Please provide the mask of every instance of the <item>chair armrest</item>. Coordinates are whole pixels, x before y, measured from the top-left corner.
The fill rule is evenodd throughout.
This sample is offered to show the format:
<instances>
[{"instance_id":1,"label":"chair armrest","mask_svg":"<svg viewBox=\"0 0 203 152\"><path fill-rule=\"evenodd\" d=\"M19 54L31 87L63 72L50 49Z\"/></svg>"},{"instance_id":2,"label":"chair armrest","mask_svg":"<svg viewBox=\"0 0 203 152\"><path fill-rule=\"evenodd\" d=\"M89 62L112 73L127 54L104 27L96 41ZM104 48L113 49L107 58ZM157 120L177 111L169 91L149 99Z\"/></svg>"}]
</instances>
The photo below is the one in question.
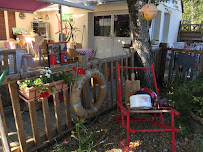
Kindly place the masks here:
<instances>
[{"instance_id":1,"label":"chair armrest","mask_svg":"<svg viewBox=\"0 0 203 152\"><path fill-rule=\"evenodd\" d=\"M176 116L176 118L180 118L180 113L175 109L171 107L169 109L174 112L174 113Z\"/></svg>"}]
</instances>

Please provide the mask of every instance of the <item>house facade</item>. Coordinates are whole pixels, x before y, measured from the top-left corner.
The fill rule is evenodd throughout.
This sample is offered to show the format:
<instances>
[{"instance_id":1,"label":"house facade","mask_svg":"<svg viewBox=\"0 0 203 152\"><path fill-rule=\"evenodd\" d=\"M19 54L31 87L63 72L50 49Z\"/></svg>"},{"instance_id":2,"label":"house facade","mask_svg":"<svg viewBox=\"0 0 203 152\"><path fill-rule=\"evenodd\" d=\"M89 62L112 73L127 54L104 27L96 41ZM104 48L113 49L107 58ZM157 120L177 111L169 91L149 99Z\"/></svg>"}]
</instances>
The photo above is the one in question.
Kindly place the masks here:
<instances>
[{"instance_id":1,"label":"house facade","mask_svg":"<svg viewBox=\"0 0 203 152\"><path fill-rule=\"evenodd\" d=\"M75 40L77 43L81 43L83 48L93 48L96 53L96 58L101 58L115 56L124 54L128 53L128 49L124 49L122 45L131 43L129 23L128 9L126 1L104 0L99 2L95 1L91 1L83 2L82 3L87 3L95 8L95 11L92 11L75 8L67 7L66 6L62 7L63 21L63 27L65 28L65 23L67 20L71 20L75 27L79 29L79 31L75 33ZM177 42L177 38L179 26L180 22L182 18L182 12L181 1L177 1L177 4L174 4L170 1L166 3L161 3L157 6L158 12L156 18L152 22L150 29L149 28L150 39L156 41L156 43L164 42L167 43L172 43ZM32 14L26 13L26 18L23 19L19 17L19 12L16 12L15 16L16 18L16 28L25 28L28 33L32 30L31 27L31 22L33 22L33 18L42 18L44 22L48 22L50 27L50 39L56 41L60 40L59 39L60 24L59 20L60 16L58 10L58 6L53 6L43 9ZM66 33L65 29L64 33Z\"/></svg>"}]
</instances>

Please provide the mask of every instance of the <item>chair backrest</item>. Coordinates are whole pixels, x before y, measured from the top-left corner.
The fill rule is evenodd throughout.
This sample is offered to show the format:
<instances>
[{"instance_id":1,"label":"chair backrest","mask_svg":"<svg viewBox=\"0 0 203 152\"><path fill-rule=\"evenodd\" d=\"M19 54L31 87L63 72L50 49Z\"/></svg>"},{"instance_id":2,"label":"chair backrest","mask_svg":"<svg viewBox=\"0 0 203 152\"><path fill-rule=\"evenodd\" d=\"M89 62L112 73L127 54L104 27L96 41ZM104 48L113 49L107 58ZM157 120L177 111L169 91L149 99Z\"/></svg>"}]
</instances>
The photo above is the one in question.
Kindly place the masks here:
<instances>
[{"instance_id":1,"label":"chair backrest","mask_svg":"<svg viewBox=\"0 0 203 152\"><path fill-rule=\"evenodd\" d=\"M78 52L74 49L67 49L67 55L69 59L73 59L78 57Z\"/></svg>"},{"instance_id":2,"label":"chair backrest","mask_svg":"<svg viewBox=\"0 0 203 152\"><path fill-rule=\"evenodd\" d=\"M47 46L46 42L43 42L42 44L42 48L45 52L47 50Z\"/></svg>"},{"instance_id":3,"label":"chair backrest","mask_svg":"<svg viewBox=\"0 0 203 152\"><path fill-rule=\"evenodd\" d=\"M122 103L122 99L121 84L121 74L120 76L121 69L150 69L152 72L153 80L154 84L155 92L157 95L158 97L159 95L159 91L157 87L157 84L155 74L154 67L152 64L151 67L130 67L120 66L120 64L118 64L118 74L119 86L118 91L117 102Z\"/></svg>"},{"instance_id":4,"label":"chair backrest","mask_svg":"<svg viewBox=\"0 0 203 152\"><path fill-rule=\"evenodd\" d=\"M23 39L22 38L19 42L19 44L22 50L24 48L26 41Z\"/></svg>"},{"instance_id":5,"label":"chair backrest","mask_svg":"<svg viewBox=\"0 0 203 152\"><path fill-rule=\"evenodd\" d=\"M9 41L9 42L16 41L14 38L10 38Z\"/></svg>"}]
</instances>

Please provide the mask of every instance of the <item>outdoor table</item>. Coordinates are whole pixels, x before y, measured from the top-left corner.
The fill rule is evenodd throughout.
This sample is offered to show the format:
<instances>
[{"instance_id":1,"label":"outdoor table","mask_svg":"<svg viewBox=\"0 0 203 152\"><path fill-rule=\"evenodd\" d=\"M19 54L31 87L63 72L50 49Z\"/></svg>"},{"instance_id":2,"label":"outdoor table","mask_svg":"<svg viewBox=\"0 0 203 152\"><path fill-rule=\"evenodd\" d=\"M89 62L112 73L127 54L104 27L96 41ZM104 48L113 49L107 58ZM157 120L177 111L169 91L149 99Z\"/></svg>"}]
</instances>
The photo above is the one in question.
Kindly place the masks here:
<instances>
[{"instance_id":1,"label":"outdoor table","mask_svg":"<svg viewBox=\"0 0 203 152\"><path fill-rule=\"evenodd\" d=\"M19 41L5 41L4 44L7 49L16 49L16 45L19 44ZM29 50L31 43L26 41L27 49L27 50L29 54Z\"/></svg>"},{"instance_id":2,"label":"outdoor table","mask_svg":"<svg viewBox=\"0 0 203 152\"><path fill-rule=\"evenodd\" d=\"M93 49L76 49L76 51L77 51L79 55L86 54L87 61L93 54Z\"/></svg>"}]
</instances>

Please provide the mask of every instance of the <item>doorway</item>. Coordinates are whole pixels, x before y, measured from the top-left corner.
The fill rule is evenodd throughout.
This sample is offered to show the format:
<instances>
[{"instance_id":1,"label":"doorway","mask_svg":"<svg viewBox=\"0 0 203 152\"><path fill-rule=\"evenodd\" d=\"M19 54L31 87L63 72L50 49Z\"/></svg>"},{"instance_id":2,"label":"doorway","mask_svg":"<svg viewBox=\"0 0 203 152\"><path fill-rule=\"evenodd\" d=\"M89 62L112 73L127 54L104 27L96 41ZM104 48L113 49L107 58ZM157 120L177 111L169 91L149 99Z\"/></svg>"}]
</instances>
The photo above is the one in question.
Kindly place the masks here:
<instances>
[{"instance_id":1,"label":"doorway","mask_svg":"<svg viewBox=\"0 0 203 152\"><path fill-rule=\"evenodd\" d=\"M125 51L123 47L124 45L125 44L129 44L131 43L130 34L129 19L129 15L127 11L123 11L123 12L99 13L95 13L94 16L94 50L96 50L96 57L99 58L113 57L114 56L123 55L130 52L127 48Z\"/></svg>"}]
</instances>

